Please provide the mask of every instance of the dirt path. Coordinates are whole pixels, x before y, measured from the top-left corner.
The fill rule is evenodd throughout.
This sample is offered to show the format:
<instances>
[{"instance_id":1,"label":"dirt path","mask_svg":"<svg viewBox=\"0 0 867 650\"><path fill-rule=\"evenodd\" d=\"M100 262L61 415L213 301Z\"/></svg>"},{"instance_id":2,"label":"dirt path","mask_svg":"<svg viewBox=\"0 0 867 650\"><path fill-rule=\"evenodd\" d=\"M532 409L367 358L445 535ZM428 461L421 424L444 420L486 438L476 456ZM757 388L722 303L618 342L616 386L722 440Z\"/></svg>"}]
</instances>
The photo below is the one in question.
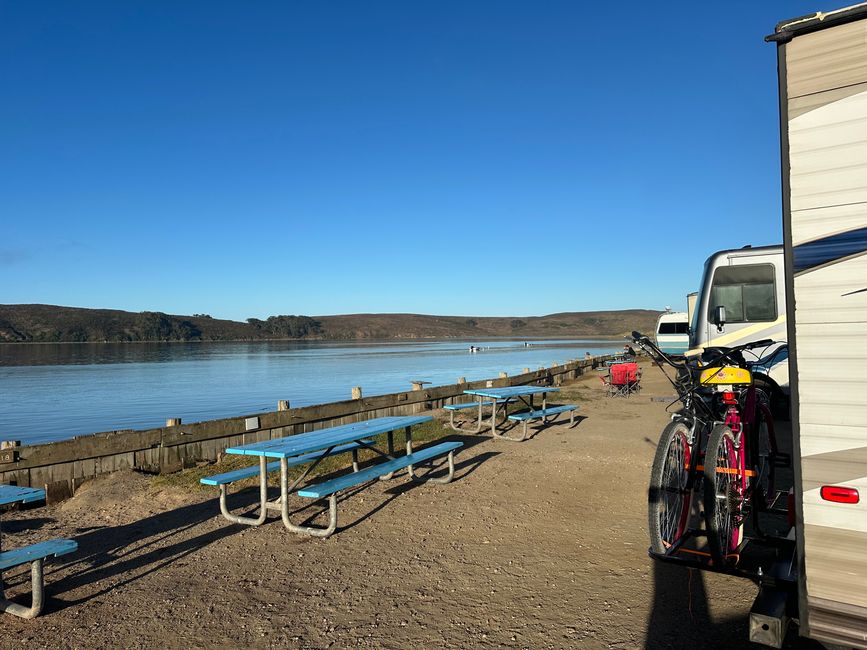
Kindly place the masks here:
<instances>
[{"instance_id":1,"label":"dirt path","mask_svg":"<svg viewBox=\"0 0 867 650\"><path fill-rule=\"evenodd\" d=\"M68 565L52 565L47 576L49 598L44 616L30 622L4 616L0 648L185 647L396 648L747 647L747 613L756 592L753 585L743 580L663 567L646 557L646 484L656 440L667 419L663 405L648 398L672 393L658 370L647 367L642 395L626 399L606 399L597 377L587 375L564 390L580 404L581 421L573 428L551 426L523 444L466 435L454 484L411 486L402 479L371 485L342 500L339 531L329 540L306 539L288 533L277 519L257 529L231 525L218 515L216 493L155 489L151 478L127 472L90 483L64 504L4 516L4 543L8 547L60 536L77 538L81 550ZM12 593L21 592L23 576L7 573ZM253 489L236 496L236 503L255 500Z\"/></svg>"}]
</instances>

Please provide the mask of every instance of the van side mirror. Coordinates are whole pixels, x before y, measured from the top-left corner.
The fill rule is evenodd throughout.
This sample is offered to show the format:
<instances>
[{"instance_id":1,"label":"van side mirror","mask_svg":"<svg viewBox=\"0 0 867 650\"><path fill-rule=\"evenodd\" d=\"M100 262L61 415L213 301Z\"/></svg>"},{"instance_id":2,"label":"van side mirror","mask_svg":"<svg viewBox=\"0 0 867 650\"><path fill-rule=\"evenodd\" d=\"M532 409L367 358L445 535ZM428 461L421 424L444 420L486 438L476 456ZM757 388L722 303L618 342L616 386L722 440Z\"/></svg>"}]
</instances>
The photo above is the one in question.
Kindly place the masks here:
<instances>
[{"instance_id":1,"label":"van side mirror","mask_svg":"<svg viewBox=\"0 0 867 650\"><path fill-rule=\"evenodd\" d=\"M712 317L712 322L716 327L718 332L722 332L726 323L726 315L724 306L717 306L713 308Z\"/></svg>"}]
</instances>

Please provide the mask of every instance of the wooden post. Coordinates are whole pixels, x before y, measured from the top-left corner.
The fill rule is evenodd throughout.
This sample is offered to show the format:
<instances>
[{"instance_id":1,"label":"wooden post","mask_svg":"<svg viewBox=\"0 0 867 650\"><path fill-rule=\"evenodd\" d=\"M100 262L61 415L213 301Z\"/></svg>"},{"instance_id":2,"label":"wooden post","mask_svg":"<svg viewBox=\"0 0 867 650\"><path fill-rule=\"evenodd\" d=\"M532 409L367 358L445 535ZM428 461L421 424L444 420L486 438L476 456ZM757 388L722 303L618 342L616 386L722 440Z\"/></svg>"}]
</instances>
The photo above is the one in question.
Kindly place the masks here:
<instances>
[{"instance_id":1,"label":"wooden post","mask_svg":"<svg viewBox=\"0 0 867 650\"><path fill-rule=\"evenodd\" d=\"M19 453L17 449L21 445L21 441L12 440L14 441L0 441L0 463L11 463L19 461Z\"/></svg>"},{"instance_id":2,"label":"wooden post","mask_svg":"<svg viewBox=\"0 0 867 650\"><path fill-rule=\"evenodd\" d=\"M181 418L168 418L166 421L166 427L179 426L183 423Z\"/></svg>"},{"instance_id":3,"label":"wooden post","mask_svg":"<svg viewBox=\"0 0 867 650\"><path fill-rule=\"evenodd\" d=\"M288 400L278 400L278 404L277 409L279 411L286 411L290 410L290 401Z\"/></svg>"},{"instance_id":4,"label":"wooden post","mask_svg":"<svg viewBox=\"0 0 867 650\"><path fill-rule=\"evenodd\" d=\"M354 399L358 400L362 399L362 389L359 385L359 387L353 387L352 390L352 399Z\"/></svg>"}]
</instances>

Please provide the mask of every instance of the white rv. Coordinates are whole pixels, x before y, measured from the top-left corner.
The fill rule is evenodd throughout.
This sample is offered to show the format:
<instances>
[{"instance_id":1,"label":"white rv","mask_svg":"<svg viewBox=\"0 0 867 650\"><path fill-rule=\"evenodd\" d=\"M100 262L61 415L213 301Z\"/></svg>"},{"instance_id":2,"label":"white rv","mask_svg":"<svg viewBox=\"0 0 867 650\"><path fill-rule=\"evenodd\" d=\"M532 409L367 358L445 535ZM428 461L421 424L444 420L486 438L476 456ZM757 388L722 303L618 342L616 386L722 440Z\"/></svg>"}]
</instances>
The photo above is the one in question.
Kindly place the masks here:
<instances>
[{"instance_id":1,"label":"white rv","mask_svg":"<svg viewBox=\"0 0 867 650\"><path fill-rule=\"evenodd\" d=\"M783 246L747 247L741 249L725 250L714 253L706 260L699 290L695 296L692 311L689 332L689 353L698 353L707 347L731 347L768 338L780 342L762 351L756 370L774 395L785 396L789 388L786 319L786 303Z\"/></svg>"},{"instance_id":2,"label":"white rv","mask_svg":"<svg viewBox=\"0 0 867 650\"><path fill-rule=\"evenodd\" d=\"M689 335L688 316L686 312L673 312L668 309L658 317L655 333L656 343L660 350L671 355L683 355L689 347Z\"/></svg>"},{"instance_id":3,"label":"white rv","mask_svg":"<svg viewBox=\"0 0 867 650\"><path fill-rule=\"evenodd\" d=\"M845 647L867 648L867 3L781 22L768 40L777 43L781 123L783 224L790 356L798 577L798 619L802 635Z\"/></svg>"}]
</instances>

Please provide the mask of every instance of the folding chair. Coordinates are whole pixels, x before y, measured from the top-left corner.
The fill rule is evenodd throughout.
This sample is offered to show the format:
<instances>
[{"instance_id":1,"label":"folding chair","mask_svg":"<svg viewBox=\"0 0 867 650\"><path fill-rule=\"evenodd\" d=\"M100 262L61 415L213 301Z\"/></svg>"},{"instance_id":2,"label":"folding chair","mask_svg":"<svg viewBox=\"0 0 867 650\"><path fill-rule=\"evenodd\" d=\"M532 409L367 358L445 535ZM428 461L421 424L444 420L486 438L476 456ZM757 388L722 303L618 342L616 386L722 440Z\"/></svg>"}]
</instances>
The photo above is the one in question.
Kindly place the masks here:
<instances>
[{"instance_id":1,"label":"folding chair","mask_svg":"<svg viewBox=\"0 0 867 650\"><path fill-rule=\"evenodd\" d=\"M627 397L631 394L640 391L640 384L641 372L637 363L633 362L621 363L610 366L608 377L600 377L608 392L608 396L618 396Z\"/></svg>"},{"instance_id":2,"label":"folding chair","mask_svg":"<svg viewBox=\"0 0 867 650\"><path fill-rule=\"evenodd\" d=\"M640 384L641 372L638 364L634 362L622 364L625 369L626 376L625 383L625 396L628 396L633 393L638 393L640 390Z\"/></svg>"}]
</instances>

